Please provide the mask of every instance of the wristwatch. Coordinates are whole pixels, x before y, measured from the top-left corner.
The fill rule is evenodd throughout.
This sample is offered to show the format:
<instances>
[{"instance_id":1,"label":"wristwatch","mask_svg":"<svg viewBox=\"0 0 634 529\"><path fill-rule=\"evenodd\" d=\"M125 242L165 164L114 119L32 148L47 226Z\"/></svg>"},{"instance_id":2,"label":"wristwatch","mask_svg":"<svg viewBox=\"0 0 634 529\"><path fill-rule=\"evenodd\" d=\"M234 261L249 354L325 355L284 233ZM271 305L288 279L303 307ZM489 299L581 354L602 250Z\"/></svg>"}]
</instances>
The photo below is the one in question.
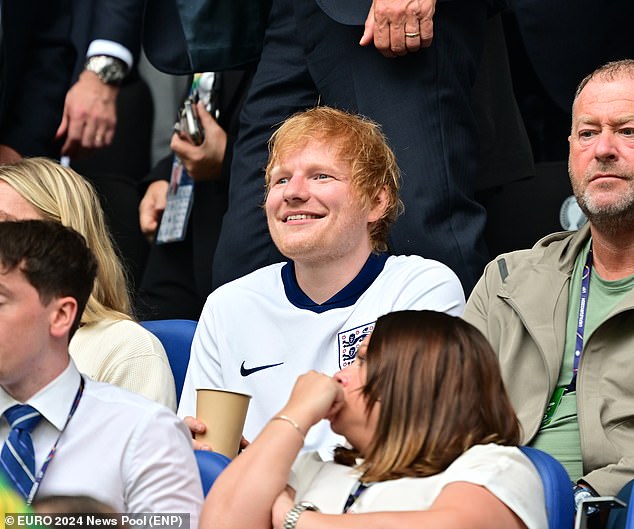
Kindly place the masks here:
<instances>
[{"instance_id":1,"label":"wristwatch","mask_svg":"<svg viewBox=\"0 0 634 529\"><path fill-rule=\"evenodd\" d=\"M574 500L575 504L575 509L578 513L583 501L583 500L589 498L593 498L597 496L593 491L581 485L577 484L573 487ZM599 510L593 506L589 506L586 511L588 515L593 514Z\"/></svg>"},{"instance_id":2,"label":"wristwatch","mask_svg":"<svg viewBox=\"0 0 634 529\"><path fill-rule=\"evenodd\" d=\"M87 59L85 66L85 70L95 73L103 83L115 86L119 86L126 76L127 74L127 65L121 60L111 56L105 55L93 55Z\"/></svg>"},{"instance_id":3,"label":"wristwatch","mask_svg":"<svg viewBox=\"0 0 634 529\"><path fill-rule=\"evenodd\" d=\"M283 529L295 529L296 525L301 514L306 510L319 512L319 508L311 502L302 501L292 507L286 515L284 520Z\"/></svg>"}]
</instances>

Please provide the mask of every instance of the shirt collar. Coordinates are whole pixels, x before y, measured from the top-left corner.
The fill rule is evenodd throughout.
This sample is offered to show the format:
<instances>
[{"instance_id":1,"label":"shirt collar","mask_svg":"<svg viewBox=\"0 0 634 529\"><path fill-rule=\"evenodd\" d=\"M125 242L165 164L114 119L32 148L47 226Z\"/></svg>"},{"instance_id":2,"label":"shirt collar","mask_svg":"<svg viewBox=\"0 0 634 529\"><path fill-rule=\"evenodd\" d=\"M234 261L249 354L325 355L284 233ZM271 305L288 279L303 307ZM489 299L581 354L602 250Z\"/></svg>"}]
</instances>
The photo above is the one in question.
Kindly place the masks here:
<instances>
[{"instance_id":1,"label":"shirt collar","mask_svg":"<svg viewBox=\"0 0 634 529\"><path fill-rule=\"evenodd\" d=\"M376 279L384 267L389 255L384 253L380 254L371 253L366 262L355 278L341 290L328 300L321 304L317 304L302 291L297 282L294 265L292 261L285 264L280 271L286 295L290 303L299 308L309 310L316 313L322 313L331 309L347 307L355 304L360 297Z\"/></svg>"},{"instance_id":2,"label":"shirt collar","mask_svg":"<svg viewBox=\"0 0 634 529\"><path fill-rule=\"evenodd\" d=\"M38 411L43 417L60 431L62 430L66 422L71 407L73 403L79 387L81 376L72 359L70 359L68 366L63 372L24 403L30 405ZM16 404L21 404L8 394L0 386L0 414L2 414L10 407Z\"/></svg>"}]
</instances>

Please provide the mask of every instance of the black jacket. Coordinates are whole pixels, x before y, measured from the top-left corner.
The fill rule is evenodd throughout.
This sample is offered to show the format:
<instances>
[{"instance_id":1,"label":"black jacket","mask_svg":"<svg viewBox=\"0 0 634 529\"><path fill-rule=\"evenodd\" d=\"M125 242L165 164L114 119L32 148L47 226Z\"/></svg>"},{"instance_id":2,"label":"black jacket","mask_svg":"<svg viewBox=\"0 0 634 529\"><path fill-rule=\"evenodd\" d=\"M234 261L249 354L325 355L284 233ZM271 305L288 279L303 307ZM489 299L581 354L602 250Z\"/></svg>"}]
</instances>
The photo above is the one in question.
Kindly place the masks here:
<instances>
[{"instance_id":1,"label":"black jacket","mask_svg":"<svg viewBox=\"0 0 634 529\"><path fill-rule=\"evenodd\" d=\"M53 139L61 119L65 95L70 85L72 69L75 59L75 54L70 40L71 22L71 9L70 0L5 0L1 5L2 42L0 52L0 144L8 145L24 156L42 155L54 157L59 155L59 146Z\"/></svg>"}]
</instances>

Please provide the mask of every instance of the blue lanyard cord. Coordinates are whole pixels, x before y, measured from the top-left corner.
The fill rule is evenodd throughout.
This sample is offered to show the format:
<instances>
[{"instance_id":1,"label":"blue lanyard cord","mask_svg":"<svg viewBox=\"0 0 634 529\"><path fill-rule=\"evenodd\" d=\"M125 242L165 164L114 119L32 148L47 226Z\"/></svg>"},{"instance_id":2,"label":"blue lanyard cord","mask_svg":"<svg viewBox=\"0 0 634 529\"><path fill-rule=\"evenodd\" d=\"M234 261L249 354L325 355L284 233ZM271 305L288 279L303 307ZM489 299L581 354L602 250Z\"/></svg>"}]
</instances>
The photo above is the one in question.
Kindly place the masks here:
<instances>
[{"instance_id":1,"label":"blue lanyard cord","mask_svg":"<svg viewBox=\"0 0 634 529\"><path fill-rule=\"evenodd\" d=\"M35 497L46 472L48 466L55 455L58 443L67 427L77 408L82 397L85 384L83 376L80 379L80 384L67 418L65 423L48 455L45 460L38 474L26 502L29 506Z\"/></svg>"},{"instance_id":2,"label":"blue lanyard cord","mask_svg":"<svg viewBox=\"0 0 634 529\"><path fill-rule=\"evenodd\" d=\"M579 306L579 310L578 314L573 368L572 380L566 388L566 393L571 392L576 390L576 382L579 365L583 350L586 319L587 312L592 264L593 257L592 252L592 248L590 248L583 270L582 275Z\"/></svg>"},{"instance_id":3,"label":"blue lanyard cord","mask_svg":"<svg viewBox=\"0 0 634 529\"><path fill-rule=\"evenodd\" d=\"M357 500L363 491L364 491L371 485L358 482L356 489L349 495L344 507L343 513L349 512L348 511Z\"/></svg>"}]
</instances>

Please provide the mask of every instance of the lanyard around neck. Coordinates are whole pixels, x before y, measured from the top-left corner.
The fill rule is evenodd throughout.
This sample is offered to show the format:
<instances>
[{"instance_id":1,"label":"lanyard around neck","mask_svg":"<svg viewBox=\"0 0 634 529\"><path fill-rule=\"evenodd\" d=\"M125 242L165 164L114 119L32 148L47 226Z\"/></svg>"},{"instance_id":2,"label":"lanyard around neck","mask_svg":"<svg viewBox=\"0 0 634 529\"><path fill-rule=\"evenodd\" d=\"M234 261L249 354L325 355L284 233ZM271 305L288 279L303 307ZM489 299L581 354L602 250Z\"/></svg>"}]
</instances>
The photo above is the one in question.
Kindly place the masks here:
<instances>
[{"instance_id":1,"label":"lanyard around neck","mask_svg":"<svg viewBox=\"0 0 634 529\"><path fill-rule=\"evenodd\" d=\"M359 481L355 490L349 495L344 507L343 513L349 512L347 511L352 507L359 497L371 484L365 484Z\"/></svg>"},{"instance_id":2,"label":"lanyard around neck","mask_svg":"<svg viewBox=\"0 0 634 529\"><path fill-rule=\"evenodd\" d=\"M566 388L567 393L576 390L576 386L577 374L583 350L586 321L592 265L593 256L592 253L592 248L590 248L588 254L582 273L579 306L577 322L574 357L573 372L571 381Z\"/></svg>"},{"instance_id":3,"label":"lanyard around neck","mask_svg":"<svg viewBox=\"0 0 634 529\"><path fill-rule=\"evenodd\" d=\"M80 384L71 407L65 423L56 440L37 475L26 502L29 506L35 497L49 465L51 461L54 457L56 452L57 446L61 438L76 410L82 397L85 384L83 376L80 376Z\"/></svg>"}]
</instances>

